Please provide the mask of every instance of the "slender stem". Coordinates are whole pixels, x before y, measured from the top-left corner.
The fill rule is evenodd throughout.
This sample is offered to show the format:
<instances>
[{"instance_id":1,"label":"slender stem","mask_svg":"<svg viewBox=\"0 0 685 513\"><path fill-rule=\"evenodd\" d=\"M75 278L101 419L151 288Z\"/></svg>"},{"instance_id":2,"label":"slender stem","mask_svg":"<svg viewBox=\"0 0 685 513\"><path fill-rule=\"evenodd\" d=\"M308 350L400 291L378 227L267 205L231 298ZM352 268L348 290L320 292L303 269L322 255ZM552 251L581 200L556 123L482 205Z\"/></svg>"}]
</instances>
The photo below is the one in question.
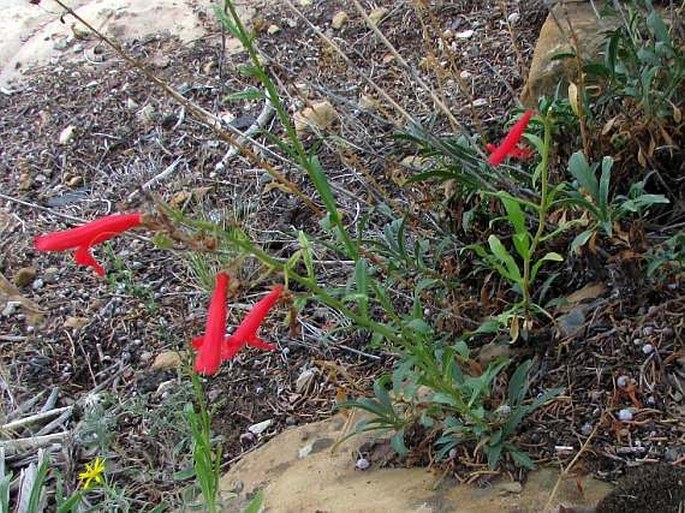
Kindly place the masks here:
<instances>
[{"instance_id":1,"label":"slender stem","mask_svg":"<svg viewBox=\"0 0 685 513\"><path fill-rule=\"evenodd\" d=\"M528 311L531 303L530 291L531 285L531 262L538 246L542 239L546 223L547 212L549 207L548 202L548 184L549 158L551 139L552 125L549 112L543 117L544 131L543 149L541 167L541 195L540 204L538 208L538 226L523 264L524 264L523 287L523 305L524 311Z\"/></svg>"},{"instance_id":2,"label":"slender stem","mask_svg":"<svg viewBox=\"0 0 685 513\"><path fill-rule=\"evenodd\" d=\"M314 165L304 146L300 140L293 124L280 98L278 90L274 82L269 76L260 60L250 35L245 28L231 0L224 0L225 6L229 10L240 41L248 53L254 67L256 77L264 87L269 100L275 109L295 153L294 157L311 179L315 175ZM341 239L347 251L349 257L356 262L359 258L359 249L355 246L346 229L336 208L328 209L332 222L337 228ZM312 180L316 185L316 180Z\"/></svg>"},{"instance_id":3,"label":"slender stem","mask_svg":"<svg viewBox=\"0 0 685 513\"><path fill-rule=\"evenodd\" d=\"M217 230L217 227L204 221L200 221L181 215L176 219L196 229L216 231L216 236L225 239L245 253L250 255L260 261L268 267L281 273L286 274L288 278L304 286L324 304L339 311L359 326L380 334L388 340L395 344L402 344L402 338L395 330L384 324L376 322L364 316L360 315L348 307L341 301L329 294L312 279L303 276L288 268L287 263L270 255L258 247L249 239L239 235L237 231L229 231Z\"/></svg>"}]
</instances>

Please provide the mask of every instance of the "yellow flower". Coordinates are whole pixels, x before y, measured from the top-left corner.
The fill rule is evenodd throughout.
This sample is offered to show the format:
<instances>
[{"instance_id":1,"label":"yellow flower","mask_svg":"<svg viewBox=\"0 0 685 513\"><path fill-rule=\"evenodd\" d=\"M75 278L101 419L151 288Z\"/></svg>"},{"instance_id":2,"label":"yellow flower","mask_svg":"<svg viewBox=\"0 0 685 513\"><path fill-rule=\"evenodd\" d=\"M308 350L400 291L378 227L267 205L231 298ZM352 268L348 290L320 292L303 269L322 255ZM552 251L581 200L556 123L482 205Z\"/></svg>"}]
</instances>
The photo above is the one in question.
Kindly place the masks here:
<instances>
[{"instance_id":1,"label":"yellow flower","mask_svg":"<svg viewBox=\"0 0 685 513\"><path fill-rule=\"evenodd\" d=\"M104 458L100 457L96 457L92 464L86 464L86 470L79 473L79 479L81 480L83 489L89 489L93 481L100 485L104 485L104 481L103 474L105 469Z\"/></svg>"}]
</instances>

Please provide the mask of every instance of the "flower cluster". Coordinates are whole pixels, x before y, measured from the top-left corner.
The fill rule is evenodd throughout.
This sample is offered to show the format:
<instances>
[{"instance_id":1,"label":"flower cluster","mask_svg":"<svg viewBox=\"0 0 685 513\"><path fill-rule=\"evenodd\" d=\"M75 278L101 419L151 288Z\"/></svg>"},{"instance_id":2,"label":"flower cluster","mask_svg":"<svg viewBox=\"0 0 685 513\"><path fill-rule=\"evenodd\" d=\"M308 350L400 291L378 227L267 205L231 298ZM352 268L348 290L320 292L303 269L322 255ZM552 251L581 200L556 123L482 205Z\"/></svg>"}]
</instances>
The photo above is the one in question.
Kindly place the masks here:
<instances>
[{"instance_id":1,"label":"flower cluster","mask_svg":"<svg viewBox=\"0 0 685 513\"><path fill-rule=\"evenodd\" d=\"M192 340L192 346L198 350L195 366L196 372L208 375L216 373L221 362L231 359L246 346L273 351L276 347L259 339L256 334L261 324L271 308L277 303L283 289L279 284L266 296L255 305L232 335L225 336L227 309L226 299L229 275L220 271L216 276L215 288L209 304L205 334ZM90 253L92 247L128 230L143 225L145 215L138 213L109 215L69 230L36 236L34 240L34 247L40 251L60 251L75 249L74 257L77 264L93 267L98 275L104 276L105 272Z\"/></svg>"}]
</instances>

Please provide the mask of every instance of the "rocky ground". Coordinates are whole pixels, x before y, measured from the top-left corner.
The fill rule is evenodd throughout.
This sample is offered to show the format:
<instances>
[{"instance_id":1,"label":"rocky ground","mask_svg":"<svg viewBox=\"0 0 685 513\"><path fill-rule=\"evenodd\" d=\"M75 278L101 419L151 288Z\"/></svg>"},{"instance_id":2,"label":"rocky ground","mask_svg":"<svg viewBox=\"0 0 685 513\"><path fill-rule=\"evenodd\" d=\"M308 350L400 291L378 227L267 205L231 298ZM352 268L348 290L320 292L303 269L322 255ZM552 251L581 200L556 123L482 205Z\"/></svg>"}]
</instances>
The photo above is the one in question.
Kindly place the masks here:
<instances>
[{"instance_id":1,"label":"rocky ground","mask_svg":"<svg viewBox=\"0 0 685 513\"><path fill-rule=\"evenodd\" d=\"M0 192L1 260L0 387L7 422L23 407L38 412L54 390L53 407L79 405L70 418L52 428L67 433L86 427L100 433L100 440L61 437L54 459L63 471L68 488L76 484L76 473L106 442L109 476L125 489L135 512L144 504L180 501L184 483L176 474L188 467L188 434L181 408L193 395L180 370L187 361L188 340L202 331L211 271L227 262L226 256L160 250L143 234L128 236L96 251L109 272L105 280L74 264L69 254L40 254L32 248L32 237L113 212L153 208L154 196L197 216L234 221L280 255L289 255L283 231L318 229L299 202L272 185L270 177L241 156L223 162L228 146L96 40L81 42L97 59L58 60L30 73L20 86L0 92ZM629 273L618 265L567 281L565 293L578 292L568 329L559 340L544 340L516 349L516 356L538 354L540 365L534 388L566 386L567 394L535 415L518 442L538 461L568 460L598 424L584 468L612 478L629 462L653 460L682 461L685 456L683 321L682 285L631 286ZM320 151L329 179L339 186L346 210L363 209L373 200L358 173L350 173L350 165L367 170L407 209L416 213L443 193L426 187L400 188L407 173L397 164L413 150L395 141L395 128L380 102L358 77L361 72L372 77L417 117L431 124L432 102L362 21L348 2L332 1L300 6L307 23L282 2L268 3L253 19L259 46L293 113L325 97L339 114L334 134L345 142L345 149L329 138ZM331 415L336 396L365 394L375 376L392 365L392 355L368 349L363 338L328 336L343 321L326 308L309 307L291 329L274 321L266 338L280 347L276 353L243 353L208 382L207 395L214 410L214 429L224 442L225 467L284 429ZM426 81L437 83L453 113L468 127L497 132L522 86L542 17L540 10L520 11L515 1L461 1L431 8L431 16L459 57L456 71L425 58L439 44L426 15L419 18L411 3L384 1L383 32ZM262 102L228 97L254 84L236 71L247 56L224 42L216 27L200 41L187 45L168 35L127 42L124 49L190 100L243 129L251 125L263 110ZM234 272L241 301L232 304L234 322L271 285L260 281L260 269L248 262ZM343 45L352 63L345 62L316 38L309 22ZM307 192L312 190L306 179L278 160L274 164ZM470 85L471 105L457 94L453 71ZM19 468L34 456L33 450L13 453L10 465ZM86 397L100 409L97 418L79 415ZM332 264L325 279L335 285L343 274ZM437 119L431 127L440 134L452 129ZM336 29L330 25L342 10L349 16ZM631 421L618 422L619 411L630 407ZM249 428L266 420L261 433ZM284 308L272 319L284 319Z\"/></svg>"}]
</instances>

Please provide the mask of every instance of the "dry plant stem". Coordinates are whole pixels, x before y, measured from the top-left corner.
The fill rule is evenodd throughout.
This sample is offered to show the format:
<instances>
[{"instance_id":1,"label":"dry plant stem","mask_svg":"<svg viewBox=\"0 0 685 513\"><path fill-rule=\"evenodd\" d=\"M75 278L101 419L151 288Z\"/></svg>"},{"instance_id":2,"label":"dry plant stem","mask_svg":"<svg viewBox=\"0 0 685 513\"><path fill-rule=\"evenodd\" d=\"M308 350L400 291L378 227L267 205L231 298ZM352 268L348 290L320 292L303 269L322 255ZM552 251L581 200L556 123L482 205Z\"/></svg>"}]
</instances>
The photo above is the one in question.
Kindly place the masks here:
<instances>
[{"instance_id":1,"label":"dry plant stem","mask_svg":"<svg viewBox=\"0 0 685 513\"><path fill-rule=\"evenodd\" d=\"M342 49L304 16L292 3L290 0L284 0L285 4L316 34L333 49L343 60L350 69L355 71L361 79L365 82L399 113L406 123L414 126L421 127L421 124L415 119L381 87L365 74L350 60ZM497 178L500 187L504 187L510 189L514 188L514 184L509 180L497 169L494 168L490 170ZM496 191L497 187L489 182L484 180L480 184L483 189L492 191ZM475 150L484 161L487 157L479 145L474 145ZM439 144L441 142L432 136L427 132L425 133L432 138L435 143ZM395 124L401 131L402 127L395 123ZM390 45L396 54L398 52ZM367 19L369 17L363 14Z\"/></svg>"},{"instance_id":2,"label":"dry plant stem","mask_svg":"<svg viewBox=\"0 0 685 513\"><path fill-rule=\"evenodd\" d=\"M33 450L50 445L50 444L62 442L72 434L68 431L63 431L61 432L47 435L4 441L0 441L0 449L4 449L9 457L25 450Z\"/></svg>"},{"instance_id":3,"label":"dry plant stem","mask_svg":"<svg viewBox=\"0 0 685 513\"><path fill-rule=\"evenodd\" d=\"M370 19L362 7L357 0L352 0L355 6L367 24L398 61L405 67L412 77L431 97L435 103L446 116L451 123L459 128L464 135L468 135L469 133L465 126L458 121L451 112L444 104L430 86L424 82L421 78L390 42ZM496 168L492 168L491 171L497 178L501 185L509 184L509 180ZM474 147L481 157L485 159L485 155L479 146L475 145Z\"/></svg>"},{"instance_id":4,"label":"dry plant stem","mask_svg":"<svg viewBox=\"0 0 685 513\"><path fill-rule=\"evenodd\" d=\"M7 431L12 431L44 420L50 418L60 415L66 411L70 411L74 406L65 406L36 414L31 416L16 420L0 426L0 432Z\"/></svg>"},{"instance_id":5,"label":"dry plant stem","mask_svg":"<svg viewBox=\"0 0 685 513\"><path fill-rule=\"evenodd\" d=\"M428 27L421 14L421 10L417 3L412 3L418 20L422 28L422 41L427 55L422 62L425 63L427 68L432 68L437 82L438 93L443 104L447 105L447 101L444 93L445 89L443 78L444 71L441 66L432 48L429 47L430 42L428 37L429 33ZM458 128L456 125L452 124L449 118L452 132L456 132ZM445 42L441 34L437 31L436 32L444 45Z\"/></svg>"},{"instance_id":6,"label":"dry plant stem","mask_svg":"<svg viewBox=\"0 0 685 513\"><path fill-rule=\"evenodd\" d=\"M169 96L181 104L197 120L211 129L223 140L229 144L238 148L243 155L264 170L291 193L296 196L311 210L319 217L323 216L322 211L292 182L265 160L260 158L249 148L240 142L232 134L228 132L216 116L186 98L146 68L134 58L128 55L118 43L104 35L60 0L55 0L58 5L64 9L66 13L72 16L108 45L123 59L135 69L142 73L148 80L158 86Z\"/></svg>"},{"instance_id":7,"label":"dry plant stem","mask_svg":"<svg viewBox=\"0 0 685 513\"><path fill-rule=\"evenodd\" d=\"M377 25L370 20L363 7L359 4L358 0L353 0L354 5L367 24L386 47L410 74L415 81L430 95L432 99L439 108L446 116L452 125L457 127L465 134L469 133L464 126L457 120L446 105L442 101L431 87L421 79L415 71L377 27Z\"/></svg>"},{"instance_id":8,"label":"dry plant stem","mask_svg":"<svg viewBox=\"0 0 685 513\"><path fill-rule=\"evenodd\" d=\"M499 0L500 9L504 17L506 24L508 33L509 33L512 42L512 46L518 62L520 68L521 76L526 77L528 73L527 67L522 52L515 36L513 28L511 24L507 15L507 9L506 4L504 0Z\"/></svg>"},{"instance_id":9,"label":"dry plant stem","mask_svg":"<svg viewBox=\"0 0 685 513\"><path fill-rule=\"evenodd\" d=\"M298 16L325 42L341 57L349 68L352 69L390 105L402 116L407 123L419 124L414 118L382 88L360 70L354 64L347 56L341 48L327 36L316 26L312 23L294 6L290 0L284 0L286 4Z\"/></svg>"},{"instance_id":10,"label":"dry plant stem","mask_svg":"<svg viewBox=\"0 0 685 513\"><path fill-rule=\"evenodd\" d=\"M66 214L55 211L52 209L41 205L16 198L0 193L0 199L4 199L4 200L34 209L39 210L50 213L58 217L78 223L84 223L86 220Z\"/></svg>"},{"instance_id":11,"label":"dry plant stem","mask_svg":"<svg viewBox=\"0 0 685 513\"><path fill-rule=\"evenodd\" d=\"M583 454L598 431L601 424L601 419L595 427L567 467L561 472L550 494L550 496L544 508L542 513L551 513L551 509L552 505L562 481L567 477L570 471L577 462L582 454Z\"/></svg>"},{"instance_id":12,"label":"dry plant stem","mask_svg":"<svg viewBox=\"0 0 685 513\"><path fill-rule=\"evenodd\" d=\"M457 54L449 47L449 43L445 38L442 30L440 30L440 24L433 11L428 9L428 16L433 30L438 36L443 45L445 54L450 62L451 69L462 93L466 96L469 103L469 110L471 117L475 124L476 128L481 135L485 133L480 116L474 104L475 99L472 94L470 88L461 75L461 64L458 60Z\"/></svg>"}]
</instances>

